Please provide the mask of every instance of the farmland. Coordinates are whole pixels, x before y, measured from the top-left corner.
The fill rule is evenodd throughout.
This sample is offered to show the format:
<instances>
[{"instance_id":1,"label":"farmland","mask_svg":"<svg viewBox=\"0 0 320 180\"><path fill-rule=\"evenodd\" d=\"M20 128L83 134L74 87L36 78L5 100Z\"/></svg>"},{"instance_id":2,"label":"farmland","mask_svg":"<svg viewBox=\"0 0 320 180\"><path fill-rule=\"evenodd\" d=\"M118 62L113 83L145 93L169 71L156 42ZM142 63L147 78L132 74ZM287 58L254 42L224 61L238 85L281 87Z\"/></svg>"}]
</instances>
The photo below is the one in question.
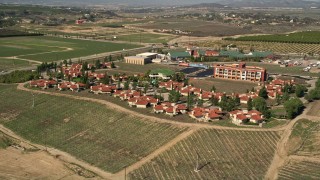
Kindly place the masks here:
<instances>
[{"instance_id":1,"label":"farmland","mask_svg":"<svg viewBox=\"0 0 320 180\"><path fill-rule=\"evenodd\" d=\"M185 128L180 128L164 123L160 124L143 120L135 116L119 112L99 104L95 103L39 94L35 94L35 108L31 108L32 102L32 95L27 92L17 91L15 85L0 85L0 101L1 105L0 114L0 122L21 136L33 142L60 149L72 155L104 170L111 172L116 172L120 170L125 166L132 164L161 146L185 130Z\"/></svg>"},{"instance_id":2,"label":"farmland","mask_svg":"<svg viewBox=\"0 0 320 180\"><path fill-rule=\"evenodd\" d=\"M290 53L299 54L303 53L304 54L319 54L320 52L320 44L310 44L290 43L270 42L245 41L224 40L220 41L209 41L196 43L195 45L202 47L213 47L211 48L225 46L229 44L233 44L237 45L237 47L244 50L248 50L253 49L257 51L271 51L275 53L284 54Z\"/></svg>"},{"instance_id":3,"label":"farmland","mask_svg":"<svg viewBox=\"0 0 320 180\"><path fill-rule=\"evenodd\" d=\"M152 29L176 29L189 32L194 36L199 36L203 37L208 36L227 36L231 35L244 34L253 33L254 31L249 30L239 27L225 24L206 21L198 21L183 19L178 19L174 18L168 19L169 18L162 20L156 20L155 22L151 22L142 24L131 25L136 26L141 28Z\"/></svg>"},{"instance_id":4,"label":"farmland","mask_svg":"<svg viewBox=\"0 0 320 180\"><path fill-rule=\"evenodd\" d=\"M292 75L309 76L318 77L318 73L314 73L308 72L303 71L303 67L298 66L286 67L280 67L280 65L272 64L261 63L247 62L246 64L249 66L257 66L261 67L266 68L268 73L285 74Z\"/></svg>"},{"instance_id":5,"label":"farmland","mask_svg":"<svg viewBox=\"0 0 320 180\"><path fill-rule=\"evenodd\" d=\"M218 92L222 92L231 93L235 92L240 93L244 93L247 91L245 90L250 90L254 87L258 85L257 84L250 82L241 81L237 81L218 79L211 78L207 78L205 79L190 79L189 83L194 85L207 91L210 91L213 85L215 86Z\"/></svg>"},{"instance_id":6,"label":"farmland","mask_svg":"<svg viewBox=\"0 0 320 180\"><path fill-rule=\"evenodd\" d=\"M318 31L310 31L306 32L299 32L287 34L281 34L269 35L249 36L245 36L234 39L231 40L244 41L252 41L271 42L291 43L292 43L319 44L320 44L319 37L320 39L320 32Z\"/></svg>"},{"instance_id":7,"label":"farmland","mask_svg":"<svg viewBox=\"0 0 320 180\"><path fill-rule=\"evenodd\" d=\"M201 130L188 137L154 159L149 163L134 171L130 175L131 179L170 179L174 177L176 179L247 179L263 179L264 176L272 159L275 150L276 144L280 136L275 132L249 132L233 130ZM200 172L195 172L194 170L197 158L197 152L199 155L199 160Z\"/></svg>"},{"instance_id":8,"label":"farmland","mask_svg":"<svg viewBox=\"0 0 320 180\"><path fill-rule=\"evenodd\" d=\"M123 35L117 36L117 40L131 42L151 43L165 43L169 41L175 37L171 35L152 34L144 33L140 33L142 34L137 34Z\"/></svg>"},{"instance_id":9,"label":"farmland","mask_svg":"<svg viewBox=\"0 0 320 180\"><path fill-rule=\"evenodd\" d=\"M304 161L297 161L291 160L287 165L280 170L279 174L279 178L280 180L284 179L288 179L292 180L292 179L296 180L307 179L319 179L320 177L320 163Z\"/></svg>"},{"instance_id":10,"label":"farmland","mask_svg":"<svg viewBox=\"0 0 320 180\"><path fill-rule=\"evenodd\" d=\"M44 62L49 62L58 60L65 59L80 57L84 56L93 55L106 52L119 51L125 49L130 49L140 47L139 45L130 44L126 44L106 42L94 41L86 40L70 39L51 37L16 37L12 38L2 38L0 44L0 57L6 57L17 56L18 58L34 60Z\"/></svg>"},{"instance_id":11,"label":"farmland","mask_svg":"<svg viewBox=\"0 0 320 180\"><path fill-rule=\"evenodd\" d=\"M315 101L313 106L311 108L307 113L307 115L316 116L318 116L320 119L320 113L319 109L320 105L320 101Z\"/></svg>"},{"instance_id":12,"label":"farmland","mask_svg":"<svg viewBox=\"0 0 320 180\"><path fill-rule=\"evenodd\" d=\"M9 70L15 68L17 68L26 67L30 65L29 62L23 60L13 59L0 58L0 71L5 70Z\"/></svg>"},{"instance_id":13,"label":"farmland","mask_svg":"<svg viewBox=\"0 0 320 180\"><path fill-rule=\"evenodd\" d=\"M295 125L291 135L290 138L290 153L293 154L303 156L316 157L320 157L320 147L319 143L320 135L319 133L320 129L320 124L316 122L313 122L309 120L303 119L304 120L299 120Z\"/></svg>"}]
</instances>

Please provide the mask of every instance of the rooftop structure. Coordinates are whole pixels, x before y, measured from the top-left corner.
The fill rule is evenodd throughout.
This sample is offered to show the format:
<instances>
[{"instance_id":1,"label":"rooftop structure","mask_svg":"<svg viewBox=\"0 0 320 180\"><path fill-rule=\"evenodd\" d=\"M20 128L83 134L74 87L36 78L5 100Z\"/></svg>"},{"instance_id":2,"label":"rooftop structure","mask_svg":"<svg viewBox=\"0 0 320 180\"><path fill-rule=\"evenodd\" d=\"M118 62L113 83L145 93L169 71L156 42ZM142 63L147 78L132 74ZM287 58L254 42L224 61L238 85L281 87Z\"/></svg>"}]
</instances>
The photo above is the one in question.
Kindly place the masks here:
<instances>
[{"instance_id":1,"label":"rooftop structure","mask_svg":"<svg viewBox=\"0 0 320 180\"><path fill-rule=\"evenodd\" d=\"M215 64L214 67L214 72L213 77L217 78L228 79L237 80L241 80L257 82L261 82L266 80L267 72L266 74L266 69L260 67L252 66L248 66L247 67L245 63L242 63L238 64Z\"/></svg>"}]
</instances>

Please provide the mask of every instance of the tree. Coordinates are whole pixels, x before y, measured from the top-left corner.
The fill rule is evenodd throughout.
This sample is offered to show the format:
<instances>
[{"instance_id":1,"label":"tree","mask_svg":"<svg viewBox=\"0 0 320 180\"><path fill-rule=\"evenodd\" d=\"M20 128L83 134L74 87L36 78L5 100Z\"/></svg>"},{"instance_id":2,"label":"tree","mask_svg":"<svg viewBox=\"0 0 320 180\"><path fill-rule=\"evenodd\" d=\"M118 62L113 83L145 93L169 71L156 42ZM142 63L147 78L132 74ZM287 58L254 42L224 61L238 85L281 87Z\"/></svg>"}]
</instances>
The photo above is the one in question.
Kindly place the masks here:
<instances>
[{"instance_id":1,"label":"tree","mask_svg":"<svg viewBox=\"0 0 320 180\"><path fill-rule=\"evenodd\" d=\"M261 97L256 97L258 98L253 99L253 107L255 107L255 109L259 111L263 114L266 119L267 117L267 119L271 117L271 113L268 109L267 104L265 99Z\"/></svg>"},{"instance_id":2,"label":"tree","mask_svg":"<svg viewBox=\"0 0 320 180\"><path fill-rule=\"evenodd\" d=\"M264 86L260 89L259 94L259 96L265 99L269 98L268 97L268 93L265 87Z\"/></svg>"},{"instance_id":3,"label":"tree","mask_svg":"<svg viewBox=\"0 0 320 180\"><path fill-rule=\"evenodd\" d=\"M71 65L72 65L72 61L73 60L69 59L68 64Z\"/></svg>"},{"instance_id":4,"label":"tree","mask_svg":"<svg viewBox=\"0 0 320 180\"><path fill-rule=\"evenodd\" d=\"M283 92L285 93L286 92L290 94L291 92L292 94L292 85L286 84L285 84L283 88Z\"/></svg>"},{"instance_id":5,"label":"tree","mask_svg":"<svg viewBox=\"0 0 320 180\"><path fill-rule=\"evenodd\" d=\"M96 59L95 66L97 69L100 69L101 65L101 63L99 59L97 61Z\"/></svg>"},{"instance_id":6,"label":"tree","mask_svg":"<svg viewBox=\"0 0 320 180\"><path fill-rule=\"evenodd\" d=\"M113 61L111 64L111 68L116 68L115 64L114 63Z\"/></svg>"},{"instance_id":7,"label":"tree","mask_svg":"<svg viewBox=\"0 0 320 180\"><path fill-rule=\"evenodd\" d=\"M137 82L135 80L132 84L132 89L134 89L135 90L137 86Z\"/></svg>"},{"instance_id":8,"label":"tree","mask_svg":"<svg viewBox=\"0 0 320 180\"><path fill-rule=\"evenodd\" d=\"M124 84L124 88L122 89L127 90L129 89L129 86L130 82L128 81L127 80Z\"/></svg>"},{"instance_id":9,"label":"tree","mask_svg":"<svg viewBox=\"0 0 320 180\"><path fill-rule=\"evenodd\" d=\"M252 110L253 106L253 103L251 98L249 98L247 103L247 107L248 111Z\"/></svg>"},{"instance_id":10,"label":"tree","mask_svg":"<svg viewBox=\"0 0 320 180\"><path fill-rule=\"evenodd\" d=\"M284 92L282 96L282 101L285 102L290 99L290 96L288 92Z\"/></svg>"},{"instance_id":11,"label":"tree","mask_svg":"<svg viewBox=\"0 0 320 180\"><path fill-rule=\"evenodd\" d=\"M53 65L53 67L56 73L57 71L57 64L56 61Z\"/></svg>"},{"instance_id":12,"label":"tree","mask_svg":"<svg viewBox=\"0 0 320 180\"><path fill-rule=\"evenodd\" d=\"M108 59L111 63L112 60L112 56L110 54Z\"/></svg>"},{"instance_id":13,"label":"tree","mask_svg":"<svg viewBox=\"0 0 320 180\"><path fill-rule=\"evenodd\" d=\"M298 115L302 112L304 107L302 101L298 98L291 98L291 99L285 102L284 105L285 111L286 109L287 117L290 119L292 119Z\"/></svg>"},{"instance_id":14,"label":"tree","mask_svg":"<svg viewBox=\"0 0 320 180\"><path fill-rule=\"evenodd\" d=\"M103 80L102 78L102 83L107 85L110 84L110 79L107 73L105 73Z\"/></svg>"},{"instance_id":15,"label":"tree","mask_svg":"<svg viewBox=\"0 0 320 180\"><path fill-rule=\"evenodd\" d=\"M216 87L213 85L212 84L211 91L211 92L215 92L216 91Z\"/></svg>"},{"instance_id":16,"label":"tree","mask_svg":"<svg viewBox=\"0 0 320 180\"><path fill-rule=\"evenodd\" d=\"M68 64L67 60L63 60L63 64L64 64L66 68Z\"/></svg>"},{"instance_id":17,"label":"tree","mask_svg":"<svg viewBox=\"0 0 320 180\"><path fill-rule=\"evenodd\" d=\"M149 87L149 83L145 83L144 86L144 93L146 94Z\"/></svg>"},{"instance_id":18,"label":"tree","mask_svg":"<svg viewBox=\"0 0 320 180\"><path fill-rule=\"evenodd\" d=\"M194 103L194 95L189 93L188 92L187 101L187 108L190 110Z\"/></svg>"},{"instance_id":19,"label":"tree","mask_svg":"<svg viewBox=\"0 0 320 180\"><path fill-rule=\"evenodd\" d=\"M296 85L295 92L296 96L299 97L299 98L304 96L305 95L305 91L307 90L305 86L301 85Z\"/></svg>"},{"instance_id":20,"label":"tree","mask_svg":"<svg viewBox=\"0 0 320 180\"><path fill-rule=\"evenodd\" d=\"M220 105L219 104L219 100L213 96L212 98L211 96L211 103L216 106Z\"/></svg>"},{"instance_id":21,"label":"tree","mask_svg":"<svg viewBox=\"0 0 320 180\"><path fill-rule=\"evenodd\" d=\"M173 103L175 103L179 101L180 99L180 93L178 91L172 90L171 90L169 94L169 101Z\"/></svg>"},{"instance_id":22,"label":"tree","mask_svg":"<svg viewBox=\"0 0 320 180\"><path fill-rule=\"evenodd\" d=\"M204 100L202 99L198 99L197 104L199 106L203 106Z\"/></svg>"}]
</instances>

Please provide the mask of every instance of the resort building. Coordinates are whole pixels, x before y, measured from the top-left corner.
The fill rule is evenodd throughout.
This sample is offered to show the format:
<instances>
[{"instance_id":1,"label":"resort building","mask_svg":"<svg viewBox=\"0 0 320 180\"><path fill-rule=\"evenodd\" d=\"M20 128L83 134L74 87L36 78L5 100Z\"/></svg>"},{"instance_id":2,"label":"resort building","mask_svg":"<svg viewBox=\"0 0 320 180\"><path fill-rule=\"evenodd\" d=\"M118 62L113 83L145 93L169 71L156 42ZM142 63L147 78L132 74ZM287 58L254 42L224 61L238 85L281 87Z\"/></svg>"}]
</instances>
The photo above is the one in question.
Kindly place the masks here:
<instances>
[{"instance_id":1,"label":"resort building","mask_svg":"<svg viewBox=\"0 0 320 180\"><path fill-rule=\"evenodd\" d=\"M129 56L124 58L125 59L125 63L133 64L144 65L148 63L151 63L152 61L152 59L148 57L133 56Z\"/></svg>"},{"instance_id":2,"label":"resort building","mask_svg":"<svg viewBox=\"0 0 320 180\"><path fill-rule=\"evenodd\" d=\"M267 76L266 69L260 67L252 66L248 66L247 67L245 63L242 63L238 64L215 64L214 67L214 72L213 77L216 78L228 79L237 80L241 80L257 82L262 82L266 80Z\"/></svg>"}]
</instances>

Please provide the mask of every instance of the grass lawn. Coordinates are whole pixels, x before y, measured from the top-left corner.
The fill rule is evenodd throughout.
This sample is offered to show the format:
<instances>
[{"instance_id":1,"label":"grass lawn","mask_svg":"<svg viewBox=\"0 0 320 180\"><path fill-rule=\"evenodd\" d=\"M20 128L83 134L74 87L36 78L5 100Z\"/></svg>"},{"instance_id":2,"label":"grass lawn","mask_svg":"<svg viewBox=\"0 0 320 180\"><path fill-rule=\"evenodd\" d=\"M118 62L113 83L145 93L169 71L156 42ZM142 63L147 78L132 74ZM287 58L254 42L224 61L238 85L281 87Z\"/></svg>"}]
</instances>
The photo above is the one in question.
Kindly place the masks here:
<instances>
[{"instance_id":1,"label":"grass lawn","mask_svg":"<svg viewBox=\"0 0 320 180\"><path fill-rule=\"evenodd\" d=\"M119 171L125 166L132 164L147 155L185 130L168 124L161 124L143 120L132 115L116 111L100 104L85 101L75 100L63 97L58 97L40 94L35 94L35 108L31 108L32 102L32 96L29 92L17 91L15 85L0 85L0 122L21 136L33 142L57 148L69 153L76 157L112 173Z\"/></svg>"},{"instance_id":2,"label":"grass lawn","mask_svg":"<svg viewBox=\"0 0 320 180\"><path fill-rule=\"evenodd\" d=\"M169 35L156 34L144 33L140 33L142 34L137 34L123 35L117 36L117 40L122 41L134 42L149 43L165 43L171 40L172 38L173 40L175 36Z\"/></svg>"},{"instance_id":3,"label":"grass lawn","mask_svg":"<svg viewBox=\"0 0 320 180\"><path fill-rule=\"evenodd\" d=\"M181 141L149 162L130 174L130 179L172 179L173 177L177 179L263 179L268 169L275 151L277 142L280 137L278 133L274 132L250 132L235 130L214 130L202 129ZM199 160L199 167L200 171L196 172L194 170L196 166L197 159Z\"/></svg>"},{"instance_id":4,"label":"grass lawn","mask_svg":"<svg viewBox=\"0 0 320 180\"><path fill-rule=\"evenodd\" d=\"M0 58L0 71L5 70L9 70L15 68L25 67L30 66L29 62L27 61L15 59L10 59Z\"/></svg>"},{"instance_id":5,"label":"grass lawn","mask_svg":"<svg viewBox=\"0 0 320 180\"><path fill-rule=\"evenodd\" d=\"M120 62L116 62L115 65L119 67L115 69L109 69L106 71L113 73L111 72L116 72L130 74L141 73L145 73L149 70L163 69L167 69L175 71L178 71L179 69L179 67L175 65L168 65L149 63L151 64L141 65L131 64ZM100 70L103 71L105 70Z\"/></svg>"},{"instance_id":6,"label":"grass lawn","mask_svg":"<svg viewBox=\"0 0 320 180\"><path fill-rule=\"evenodd\" d=\"M250 66L257 66L261 67L266 68L268 73L274 73L283 74L296 75L307 76L311 76L318 77L318 73L305 72L303 71L303 67L298 66L288 67L280 67L280 65L270 64L261 63L247 62L247 65Z\"/></svg>"},{"instance_id":7,"label":"grass lawn","mask_svg":"<svg viewBox=\"0 0 320 180\"><path fill-rule=\"evenodd\" d=\"M92 55L107 52L118 51L124 49L129 49L136 48L142 46L131 44L126 44L107 42L103 42L87 40L69 39L53 37L15 37L11 38L1 38L0 45L0 57L18 56L25 59L38 60L36 61L49 62L64 59L74 58L84 56Z\"/></svg>"},{"instance_id":8,"label":"grass lawn","mask_svg":"<svg viewBox=\"0 0 320 180\"><path fill-rule=\"evenodd\" d=\"M207 78L205 79L190 79L189 83L192 84L197 87L201 88L205 90L210 91L213 85L215 86L217 91L219 92L234 93L232 92L239 93L244 93L247 91L245 90L250 90L254 87L258 85L256 84L251 82L241 81L236 81L220 79L212 78Z\"/></svg>"}]
</instances>

